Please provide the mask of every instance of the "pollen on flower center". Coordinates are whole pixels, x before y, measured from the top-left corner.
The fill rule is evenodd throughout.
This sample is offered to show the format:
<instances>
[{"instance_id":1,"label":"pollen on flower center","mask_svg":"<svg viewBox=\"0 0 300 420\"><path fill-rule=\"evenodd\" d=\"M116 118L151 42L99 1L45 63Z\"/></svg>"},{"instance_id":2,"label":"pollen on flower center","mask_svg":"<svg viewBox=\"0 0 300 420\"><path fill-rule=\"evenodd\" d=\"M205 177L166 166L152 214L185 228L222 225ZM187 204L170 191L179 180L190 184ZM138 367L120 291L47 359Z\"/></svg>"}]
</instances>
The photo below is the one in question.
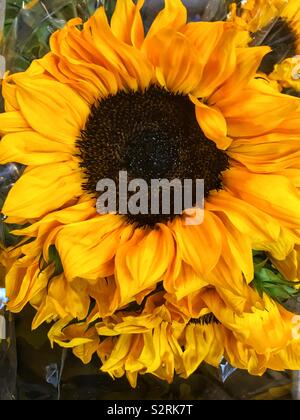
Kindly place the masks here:
<instances>
[{"instance_id":1,"label":"pollen on flower center","mask_svg":"<svg viewBox=\"0 0 300 420\"><path fill-rule=\"evenodd\" d=\"M81 165L85 174L84 189L96 196L96 187L99 180L110 178L118 185L120 171L128 171L128 181L138 178L142 178L149 183L153 179L183 180L188 179L204 179L206 196L213 190L219 190L222 186L222 172L228 168L229 164L228 155L216 147L215 143L207 139L200 128L195 115L195 107L187 96L172 93L153 85L145 91L129 92L120 92L115 95L96 102L92 107L90 115L77 143L81 160ZM172 220L175 216L171 211L174 207L171 202L171 210L170 214L153 215L128 215L129 221L140 226L153 226L157 223Z\"/></svg>"}]
</instances>

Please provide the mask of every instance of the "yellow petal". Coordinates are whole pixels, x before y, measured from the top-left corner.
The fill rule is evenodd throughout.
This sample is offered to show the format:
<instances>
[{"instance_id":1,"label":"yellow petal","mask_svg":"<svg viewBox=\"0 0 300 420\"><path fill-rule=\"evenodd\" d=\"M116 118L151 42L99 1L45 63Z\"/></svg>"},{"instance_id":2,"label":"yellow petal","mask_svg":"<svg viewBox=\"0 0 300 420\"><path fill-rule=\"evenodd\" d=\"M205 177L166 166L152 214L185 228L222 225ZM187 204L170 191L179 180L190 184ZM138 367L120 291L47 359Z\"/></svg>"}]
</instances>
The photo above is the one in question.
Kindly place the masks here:
<instances>
[{"instance_id":1,"label":"yellow petal","mask_svg":"<svg viewBox=\"0 0 300 420\"><path fill-rule=\"evenodd\" d=\"M224 234L226 237L230 250L235 261L239 264L242 271L248 283L252 282L254 275L253 259L252 250L252 246L250 238L244 235L232 224L226 216L219 216L222 221L224 226L226 230Z\"/></svg>"},{"instance_id":2,"label":"yellow petal","mask_svg":"<svg viewBox=\"0 0 300 420\"><path fill-rule=\"evenodd\" d=\"M203 102L193 99L193 101L196 105L196 114L197 120L203 132L207 138L214 141L219 149L226 150L230 145L233 141L227 135L227 124L225 119L220 110L216 107L207 106Z\"/></svg>"},{"instance_id":3,"label":"yellow petal","mask_svg":"<svg viewBox=\"0 0 300 420\"><path fill-rule=\"evenodd\" d=\"M261 354L268 354L268 352L284 348L291 338L292 333L291 328L291 319L284 309L279 307L279 305L265 296L263 300L260 300L258 295L253 299L251 307L249 311L245 311L240 315L236 313L230 308L226 306L217 294L213 291L207 291L202 294L204 300L208 306L222 324L227 328L233 332L237 340L252 347L256 351Z\"/></svg>"},{"instance_id":4,"label":"yellow petal","mask_svg":"<svg viewBox=\"0 0 300 420\"><path fill-rule=\"evenodd\" d=\"M94 44L99 52L109 65L105 67L115 69L113 73L118 73L122 80L124 87L135 90L139 88L144 89L148 87L153 76L153 72L152 67L139 50L117 39L114 35L108 23L106 15L103 7L100 7L85 25L83 35L86 39L93 38L89 41L92 45Z\"/></svg>"},{"instance_id":5,"label":"yellow petal","mask_svg":"<svg viewBox=\"0 0 300 420\"><path fill-rule=\"evenodd\" d=\"M259 209L274 217L277 220L281 220L287 227L296 228L300 226L300 194L287 178L276 175L272 175L256 174L248 172L235 168L224 174L224 180L229 190L235 193L235 195L252 204Z\"/></svg>"},{"instance_id":6,"label":"yellow petal","mask_svg":"<svg viewBox=\"0 0 300 420\"><path fill-rule=\"evenodd\" d=\"M202 277L197 274L193 268L184 262L182 262L181 269L177 276L176 276L172 270L166 277L164 281L164 286L166 291L175 295L178 300L179 300L195 292L200 290L208 285L207 281Z\"/></svg>"},{"instance_id":7,"label":"yellow petal","mask_svg":"<svg viewBox=\"0 0 300 420\"><path fill-rule=\"evenodd\" d=\"M300 332L299 323L299 317L294 317L298 319L298 327L295 322L294 328L297 333L297 337L292 342L287 345L287 347L271 357L268 366L270 369L279 370L277 371L290 370L295 371L300 369L300 349L299 330Z\"/></svg>"},{"instance_id":8,"label":"yellow petal","mask_svg":"<svg viewBox=\"0 0 300 420\"><path fill-rule=\"evenodd\" d=\"M294 247L294 248L288 255L285 259L281 261L276 259L272 259L273 264L275 265L278 270L282 273L287 280L294 281L299 281L300 279L300 246L298 245Z\"/></svg>"},{"instance_id":9,"label":"yellow petal","mask_svg":"<svg viewBox=\"0 0 300 420\"><path fill-rule=\"evenodd\" d=\"M224 213L236 228L244 235L250 237L253 242L274 242L278 240L280 233L280 226L278 222L254 206L234 195L223 190L211 195L207 200L206 205L208 210Z\"/></svg>"},{"instance_id":10,"label":"yellow petal","mask_svg":"<svg viewBox=\"0 0 300 420\"><path fill-rule=\"evenodd\" d=\"M8 307L10 311L15 313L19 312L24 308L26 304L43 290L46 288L49 276L53 268L51 267L42 272L40 272L38 260L30 263L30 259L27 257L24 258L15 263L6 276L6 286L7 296L9 300Z\"/></svg>"},{"instance_id":11,"label":"yellow petal","mask_svg":"<svg viewBox=\"0 0 300 420\"><path fill-rule=\"evenodd\" d=\"M119 250L116 257L116 279L121 299L122 302L133 297L142 291L151 287L160 281L162 281L165 274L174 257L174 243L172 235L169 229L162 224L158 229L146 232L141 231L139 236L135 235L132 239Z\"/></svg>"},{"instance_id":12,"label":"yellow petal","mask_svg":"<svg viewBox=\"0 0 300 420\"><path fill-rule=\"evenodd\" d=\"M203 326L199 325L189 325L186 327L184 341L185 339L185 350L183 353L183 359L184 371L181 376L188 378L200 365L207 357L210 352L210 350L215 339L214 334L214 330L212 325Z\"/></svg>"},{"instance_id":13,"label":"yellow petal","mask_svg":"<svg viewBox=\"0 0 300 420\"><path fill-rule=\"evenodd\" d=\"M0 135L4 135L8 133L22 132L28 130L30 130L30 127L28 123L19 111L11 111L9 112L1 113L0 116Z\"/></svg>"},{"instance_id":14,"label":"yellow petal","mask_svg":"<svg viewBox=\"0 0 300 420\"><path fill-rule=\"evenodd\" d=\"M87 285L82 279L76 280L71 283L67 281L64 275L53 278L48 286L48 297L52 302L55 309L56 313L60 318L64 318L70 316L79 320L83 320L87 317L90 305L90 300L87 291Z\"/></svg>"},{"instance_id":15,"label":"yellow petal","mask_svg":"<svg viewBox=\"0 0 300 420\"><path fill-rule=\"evenodd\" d=\"M158 80L161 85L173 92L179 92L188 94L194 91L199 84L202 67L195 49L187 37L180 33L170 32L170 30L166 30L160 32L149 40L146 51L149 59L156 68L156 75Z\"/></svg>"},{"instance_id":16,"label":"yellow petal","mask_svg":"<svg viewBox=\"0 0 300 420\"><path fill-rule=\"evenodd\" d=\"M210 103L218 104L218 101L220 101L224 104L230 101L229 97L235 95L236 90L236 86L239 86L239 91L246 86L256 73L262 60L265 55L271 51L270 47L264 46L263 47L241 48L237 48L237 57L236 68L234 73L225 83L225 84L218 89L216 93L214 93L210 99Z\"/></svg>"},{"instance_id":17,"label":"yellow petal","mask_svg":"<svg viewBox=\"0 0 300 420\"><path fill-rule=\"evenodd\" d=\"M200 84L198 88L198 97L208 97L228 79L235 71L237 59L236 46L236 41L239 34L237 30L230 25L227 25L226 29L212 53L203 71Z\"/></svg>"},{"instance_id":18,"label":"yellow petal","mask_svg":"<svg viewBox=\"0 0 300 420\"><path fill-rule=\"evenodd\" d=\"M84 127L89 111L88 104L74 91L66 85L60 83L46 78L41 78L37 79L28 77L24 74L14 74L14 81L17 86L17 99L23 114L25 118L34 130L45 136L67 144L74 144L80 132Z\"/></svg>"},{"instance_id":19,"label":"yellow petal","mask_svg":"<svg viewBox=\"0 0 300 420\"><path fill-rule=\"evenodd\" d=\"M247 87L242 90L237 92L237 95L229 97L230 101L225 100L225 103L218 101L218 106L227 121L228 127L228 132L229 136L238 137L259 136L277 128L284 120L288 119L290 113L297 109L298 103L297 99L289 96L281 94L270 86L266 81L259 79L254 79Z\"/></svg>"},{"instance_id":20,"label":"yellow petal","mask_svg":"<svg viewBox=\"0 0 300 420\"><path fill-rule=\"evenodd\" d=\"M186 24L187 18L187 11L181 0L165 0L165 6L163 10L158 14L153 22L149 31L146 38L146 41L158 33L159 31L167 29L171 29L175 31L180 29Z\"/></svg>"},{"instance_id":21,"label":"yellow petal","mask_svg":"<svg viewBox=\"0 0 300 420\"><path fill-rule=\"evenodd\" d=\"M11 162L17 162L26 165L42 165L67 161L72 160L72 153L75 153L75 148L46 138L38 133L33 131L25 131L18 133L8 134L1 139L0 146L0 163L3 164Z\"/></svg>"},{"instance_id":22,"label":"yellow petal","mask_svg":"<svg viewBox=\"0 0 300 420\"><path fill-rule=\"evenodd\" d=\"M297 168L300 160L300 151L299 153L300 140L299 136L292 135L292 134L287 137L284 133L271 133L264 136L248 139L238 139L233 142L228 153L233 159L241 163L253 172L265 173L272 172L279 172L289 168Z\"/></svg>"},{"instance_id":23,"label":"yellow petal","mask_svg":"<svg viewBox=\"0 0 300 420\"><path fill-rule=\"evenodd\" d=\"M23 229L17 229L13 231L14 235L30 237L36 237L40 239L41 237L44 242L45 235L49 235L55 227L56 227L82 221L90 218L96 215L95 204L93 198L91 200L71 206L65 208L48 214L45 217Z\"/></svg>"},{"instance_id":24,"label":"yellow petal","mask_svg":"<svg viewBox=\"0 0 300 420\"><path fill-rule=\"evenodd\" d=\"M15 84L12 81L12 76L7 74L2 81L2 95L4 99L5 109L5 111L10 112L20 111L20 107L16 97L16 93L17 89Z\"/></svg>"},{"instance_id":25,"label":"yellow petal","mask_svg":"<svg viewBox=\"0 0 300 420\"><path fill-rule=\"evenodd\" d=\"M70 322L71 318L67 317L53 325L48 334L49 339L52 345L56 343L65 348L72 348L88 344L96 340L98 343L99 339L93 332L95 331L88 331L88 326L82 322L81 324L68 326Z\"/></svg>"},{"instance_id":26,"label":"yellow petal","mask_svg":"<svg viewBox=\"0 0 300 420\"><path fill-rule=\"evenodd\" d=\"M16 183L11 190L5 202L2 210L4 214L11 216L30 219L43 216L50 212L59 208L69 201L82 195L81 184L81 176L76 167L72 162L64 162L66 163L45 165L42 167L33 167L31 170L27 169L20 179Z\"/></svg>"},{"instance_id":27,"label":"yellow petal","mask_svg":"<svg viewBox=\"0 0 300 420\"><path fill-rule=\"evenodd\" d=\"M221 39L224 34L224 32L227 28L227 24L224 22L191 22L186 25L182 28L182 32L192 43L198 52L199 60L204 68L208 62L211 58ZM203 69L199 75L199 81L201 78Z\"/></svg>"},{"instance_id":28,"label":"yellow petal","mask_svg":"<svg viewBox=\"0 0 300 420\"><path fill-rule=\"evenodd\" d=\"M144 3L144 0L139 0L136 6L132 0L124 0L116 3L116 7L113 15L111 21L111 25L112 31L117 38L122 41L139 49L144 40L144 28L142 19L140 13L140 11Z\"/></svg>"},{"instance_id":29,"label":"yellow petal","mask_svg":"<svg viewBox=\"0 0 300 420\"><path fill-rule=\"evenodd\" d=\"M91 284L89 288L89 295L96 301L97 305L97 309L99 317L102 318L110 316L118 309L119 301L115 279L112 277L102 279L98 279L96 283Z\"/></svg>"},{"instance_id":30,"label":"yellow petal","mask_svg":"<svg viewBox=\"0 0 300 420\"><path fill-rule=\"evenodd\" d=\"M192 267L199 276L204 276L214 268L218 262L221 254L222 244L222 238L220 230L216 224L213 216L207 210L203 224L195 226L190 226L184 225L184 222L180 219L174 221L172 227L179 251L180 254L185 262ZM209 254L207 251L209 249Z\"/></svg>"},{"instance_id":31,"label":"yellow petal","mask_svg":"<svg viewBox=\"0 0 300 420\"><path fill-rule=\"evenodd\" d=\"M62 261L66 277L69 280L79 277L95 280L99 278L109 276L113 274L114 267L107 264L114 258L120 241L120 237L121 227L124 222L122 218L115 215L105 215L96 217L90 220L67 225L60 230L56 239L56 246Z\"/></svg>"}]
</instances>

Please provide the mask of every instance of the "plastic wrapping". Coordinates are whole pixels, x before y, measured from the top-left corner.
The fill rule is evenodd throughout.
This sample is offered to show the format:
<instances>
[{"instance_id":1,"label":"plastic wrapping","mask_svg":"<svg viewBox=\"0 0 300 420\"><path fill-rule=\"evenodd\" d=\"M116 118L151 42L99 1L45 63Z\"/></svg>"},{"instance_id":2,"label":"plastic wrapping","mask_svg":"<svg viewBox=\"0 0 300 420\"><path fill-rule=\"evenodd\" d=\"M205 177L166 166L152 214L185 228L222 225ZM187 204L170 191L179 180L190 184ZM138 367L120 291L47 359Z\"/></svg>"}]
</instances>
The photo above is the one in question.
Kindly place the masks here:
<instances>
[{"instance_id":1,"label":"plastic wrapping","mask_svg":"<svg viewBox=\"0 0 300 420\"><path fill-rule=\"evenodd\" d=\"M2 46L2 54L6 59L6 68L13 72L21 71L27 68L33 59L43 56L49 49L49 36L56 30L64 26L67 20L77 16L87 19L100 4L100 0L45 0L41 1L33 0L34 1L15 2L17 8L19 2L22 5L15 19L12 20L10 29L9 29Z\"/></svg>"},{"instance_id":2,"label":"plastic wrapping","mask_svg":"<svg viewBox=\"0 0 300 420\"><path fill-rule=\"evenodd\" d=\"M13 316L5 311L4 306L6 302L5 293L5 289L0 288L0 400L11 400L15 399L16 386L17 364L16 348L14 326Z\"/></svg>"},{"instance_id":3,"label":"plastic wrapping","mask_svg":"<svg viewBox=\"0 0 300 420\"><path fill-rule=\"evenodd\" d=\"M173 399L177 400L202 399L214 400L249 399L263 397L267 399L290 397L292 382L290 375L270 372L261 378L251 376L235 369L224 359L217 370L205 365L188 380L178 378L170 385L147 375L140 378L136 391L132 393L126 379L115 381L103 374L99 374L99 362L95 359L86 367L68 351L57 348L51 350L47 335L47 328L42 327L36 332L30 332L33 310L28 308L20 315L14 317L5 311L5 291L2 287L0 291L0 400L108 400L153 399L164 400ZM63 27L68 19L77 16L87 19L102 2L110 16L115 6L115 0L45 0L18 1L10 1L10 16L1 50L6 60L6 69L13 72L25 70L32 60L45 54L49 48L48 44L49 36L57 29ZM229 1L221 0L185 0L189 13L189 20L194 21L205 20L210 21L226 18ZM24 167L12 163L0 167L0 204L1 208L11 187L21 174ZM147 29L163 4L162 0L147 0L143 12ZM16 239L9 233L14 227L3 223L3 215L0 219L0 242L6 246L14 245ZM296 371L294 375L293 390L294 398L299 398L299 375ZM5 3L0 1L0 11ZM269 391L276 388L276 392Z\"/></svg>"},{"instance_id":4,"label":"plastic wrapping","mask_svg":"<svg viewBox=\"0 0 300 420\"><path fill-rule=\"evenodd\" d=\"M226 18L228 12L228 8L231 1L227 0L182 0L187 7L188 11L188 21L211 21L222 20ZM152 22L159 11L163 8L164 0L146 0L144 5L143 12L144 20L146 24L146 29L149 28Z\"/></svg>"}]
</instances>

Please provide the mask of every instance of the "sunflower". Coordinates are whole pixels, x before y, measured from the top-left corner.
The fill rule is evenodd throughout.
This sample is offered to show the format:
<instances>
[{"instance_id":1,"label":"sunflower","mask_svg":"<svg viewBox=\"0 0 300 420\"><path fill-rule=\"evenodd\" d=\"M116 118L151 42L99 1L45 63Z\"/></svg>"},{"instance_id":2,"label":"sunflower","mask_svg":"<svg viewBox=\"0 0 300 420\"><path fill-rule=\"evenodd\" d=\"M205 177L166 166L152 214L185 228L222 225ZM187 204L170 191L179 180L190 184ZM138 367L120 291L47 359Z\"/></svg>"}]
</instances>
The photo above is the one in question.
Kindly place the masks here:
<instances>
[{"instance_id":1,"label":"sunflower","mask_svg":"<svg viewBox=\"0 0 300 420\"><path fill-rule=\"evenodd\" d=\"M76 325L68 325L69 318L56 323L49 332L50 341L66 348L73 348L73 352L87 364L96 351L103 364L101 370L114 378L119 378L125 374L133 387L137 384L138 374L152 374L171 383L175 373L187 379L203 361L217 368L224 357L234 366L247 370L254 375L262 375L268 368L283 370L289 367L296 369L300 362L299 339L292 336L293 320L291 314L265 296L262 300L250 287L247 291L249 300L240 314L225 304L215 291L208 290L193 294L183 300L175 302L172 296L158 292L148 299L142 311L120 311L109 317L105 317L93 326L83 323Z\"/></svg>"},{"instance_id":2,"label":"sunflower","mask_svg":"<svg viewBox=\"0 0 300 420\"><path fill-rule=\"evenodd\" d=\"M231 12L228 19L233 21L240 27L249 31L251 35L251 45L266 45L272 47L272 52L265 56L260 66L260 70L265 73L269 74L274 70L274 66L281 63L287 58L291 58L300 53L300 12L298 0L247 0L239 6L234 2L231 6Z\"/></svg>"},{"instance_id":3,"label":"sunflower","mask_svg":"<svg viewBox=\"0 0 300 420\"><path fill-rule=\"evenodd\" d=\"M0 163L19 162L27 167L11 190L2 209L6 223L22 225L14 234L20 238L18 246L7 250L10 259L7 265L6 284L9 311L20 312L29 303L37 310L32 326L37 329L43 322L55 322L49 334L52 343L73 348L75 354L87 364L96 350L103 364L102 369L117 378L126 373L134 386L138 373L151 373L171 382L175 372L187 378L203 360L216 365L224 354L234 365L260 375L276 356L277 369L300 368L300 359L286 356L287 347L299 353L299 343L292 338L292 315L274 300L255 291L252 284L254 277L253 250L264 253L275 261L285 262L300 244L300 182L299 152L300 104L298 98L281 94L268 80L257 76L257 69L270 48L242 46L249 34L230 22L187 23L187 11L180 0L166 0L164 9L158 14L146 36L140 12L144 2L118 1L110 24L102 7L86 22L76 18L51 36L51 51L22 73L6 75L2 85L6 112L0 115ZM97 212L97 182L107 178L119 185L119 173L126 170L129 179L204 180L205 211L203 224L189 225L187 221L188 206L180 216L171 209L167 214L125 214L120 205L114 213L105 214Z\"/></svg>"}]
</instances>

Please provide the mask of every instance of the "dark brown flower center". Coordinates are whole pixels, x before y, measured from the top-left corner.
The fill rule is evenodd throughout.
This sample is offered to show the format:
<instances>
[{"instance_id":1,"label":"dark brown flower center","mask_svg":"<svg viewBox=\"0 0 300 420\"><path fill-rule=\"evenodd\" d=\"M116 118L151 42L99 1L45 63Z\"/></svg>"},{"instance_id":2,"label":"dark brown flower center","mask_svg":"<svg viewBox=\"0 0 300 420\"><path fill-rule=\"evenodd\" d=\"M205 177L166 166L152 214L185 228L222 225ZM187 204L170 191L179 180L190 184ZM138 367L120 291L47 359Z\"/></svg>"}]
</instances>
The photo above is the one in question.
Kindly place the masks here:
<instances>
[{"instance_id":1,"label":"dark brown flower center","mask_svg":"<svg viewBox=\"0 0 300 420\"><path fill-rule=\"evenodd\" d=\"M152 86L144 92L122 92L97 102L92 106L91 113L78 141L79 155L81 159L81 166L85 173L85 181L83 188L97 197L96 188L98 182L102 179L110 178L118 187L120 171L126 171L128 175L128 182L134 179L144 179L150 187L151 180L157 180L166 179L170 181L177 179L182 181L186 179L193 180L193 187L198 179L204 179L205 192L206 198L210 191L222 188L222 172L228 168L229 164L228 155L216 147L215 143L207 139L200 128L196 118L194 106L188 97L180 94L173 94L159 87ZM129 221L140 226L153 226L157 223L170 221L177 215L173 213L174 205L174 197L171 193L170 213L166 214L151 214L125 215ZM128 198L134 193L130 192Z\"/></svg>"},{"instance_id":2,"label":"dark brown flower center","mask_svg":"<svg viewBox=\"0 0 300 420\"><path fill-rule=\"evenodd\" d=\"M273 20L265 27L255 33L252 34L253 39L252 46L257 45L271 46L272 51L264 57L259 70L267 74L272 73L276 64L280 63L287 58L296 55L297 51L297 36L294 31L289 22L283 18L280 17Z\"/></svg>"}]
</instances>

